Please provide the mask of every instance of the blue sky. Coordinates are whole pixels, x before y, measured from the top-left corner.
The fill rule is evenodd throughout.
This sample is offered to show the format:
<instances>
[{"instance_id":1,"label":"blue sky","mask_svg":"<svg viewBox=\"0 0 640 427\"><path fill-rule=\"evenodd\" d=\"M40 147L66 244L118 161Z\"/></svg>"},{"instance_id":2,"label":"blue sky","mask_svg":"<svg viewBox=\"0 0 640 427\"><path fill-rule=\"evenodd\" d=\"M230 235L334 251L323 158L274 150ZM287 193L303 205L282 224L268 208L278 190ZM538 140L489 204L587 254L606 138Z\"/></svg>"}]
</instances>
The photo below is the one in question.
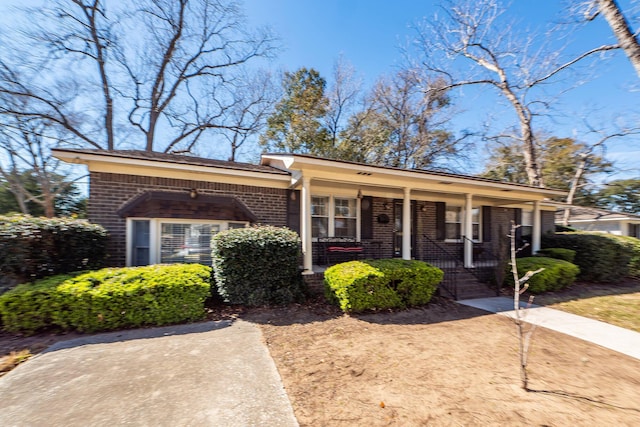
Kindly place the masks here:
<instances>
[{"instance_id":1,"label":"blue sky","mask_svg":"<svg viewBox=\"0 0 640 427\"><path fill-rule=\"evenodd\" d=\"M252 25L269 26L279 35L283 49L279 56L269 65L274 69L292 71L303 66L316 68L325 78L329 78L335 60L341 55L351 63L369 87L380 75L391 73L404 63L400 48L414 35L413 24L432 16L438 10L437 1L395 0L244 0L247 17ZM630 121L640 116L637 100L640 81L624 56L619 52L612 59L599 62L594 79L561 97L558 109L564 113L564 117L544 123L543 129L557 136L585 137L579 118L586 114L593 125L605 127L622 118ZM486 92L467 90L455 97L456 106L461 112L454 121L455 128L476 130L489 120L497 127L496 120L508 123L513 113L501 105L499 99ZM513 0L508 15L519 21L521 28L543 31L550 24L565 19L562 0ZM608 154L627 172L623 175L640 176L640 137L631 137L610 144ZM569 41L570 48L576 52L612 41L611 32L604 22L594 22L585 27ZM0 26L5 9L13 5L37 5L40 0L0 0ZM619 1L624 9L629 8L630 0ZM482 156L483 150L479 147L478 155Z\"/></svg>"},{"instance_id":2,"label":"blue sky","mask_svg":"<svg viewBox=\"0 0 640 427\"><path fill-rule=\"evenodd\" d=\"M255 25L269 25L279 34L284 49L275 62L274 67L292 71L302 66L316 68L326 78L330 77L333 64L342 53L369 85L381 74L391 73L404 63L401 49L415 35L414 24L438 12L437 1L396 0L392 1L374 0L327 0L323 1L299 0L244 0L249 21ZM567 116L545 124L545 130L558 136L585 137L583 128L576 118L587 114L592 125L605 127L622 117L638 117L640 112L637 103L639 82L632 67L620 52L610 59L599 63L594 79L561 97L559 107ZM509 16L521 23L522 28L543 32L551 25L566 21L566 13L560 0L523 1L516 0L509 9ZM477 129L486 121L488 110L500 115L493 107L498 100L486 93L467 90L455 103L463 112L456 120L457 127ZM640 138L630 137L610 143L608 154L625 171L624 175L640 176ZM577 52L613 41L609 27L603 22L593 22L580 30L568 42L571 50ZM628 7L629 1L620 1L622 7Z\"/></svg>"}]
</instances>

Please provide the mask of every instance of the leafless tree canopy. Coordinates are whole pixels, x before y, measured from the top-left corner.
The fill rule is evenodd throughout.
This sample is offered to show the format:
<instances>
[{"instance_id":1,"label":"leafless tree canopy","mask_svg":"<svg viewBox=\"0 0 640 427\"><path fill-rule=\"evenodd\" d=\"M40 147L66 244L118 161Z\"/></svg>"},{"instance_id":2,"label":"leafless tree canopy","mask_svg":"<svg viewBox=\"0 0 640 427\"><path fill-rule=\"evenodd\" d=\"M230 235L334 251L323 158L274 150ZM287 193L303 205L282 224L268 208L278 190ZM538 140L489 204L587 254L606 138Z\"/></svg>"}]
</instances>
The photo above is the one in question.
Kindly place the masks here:
<instances>
[{"instance_id":1,"label":"leafless tree canopy","mask_svg":"<svg viewBox=\"0 0 640 427\"><path fill-rule=\"evenodd\" d=\"M427 20L418 29L417 46L420 53L418 62L423 69L439 76L445 83L435 90L447 90L468 86L483 86L493 89L507 101L517 118L518 132L516 136L522 143L527 175L531 185L544 186L535 143L534 123L536 115L545 114L549 106L548 87L559 75L594 53L614 49L614 46L602 46L569 59L563 57L561 50L551 48L546 42L550 39L534 39L535 35L531 35L519 30L520 27L504 18L505 6L498 0L454 0L445 3L440 14L433 19Z\"/></svg>"},{"instance_id":2,"label":"leafless tree canopy","mask_svg":"<svg viewBox=\"0 0 640 427\"><path fill-rule=\"evenodd\" d=\"M248 32L238 2L222 0L144 0L122 3L97 0L59 0L42 11L27 11L36 28L12 35L17 42L3 51L0 59L0 114L18 115L26 119L42 120L66 134L65 142L96 148L142 148L149 151L191 150L207 131L232 130L246 133L250 129L242 123L226 122L239 101L235 92L245 86L243 66L258 57L267 57L273 53L275 39L266 31ZM15 102L25 98L30 102Z\"/></svg>"}]
</instances>

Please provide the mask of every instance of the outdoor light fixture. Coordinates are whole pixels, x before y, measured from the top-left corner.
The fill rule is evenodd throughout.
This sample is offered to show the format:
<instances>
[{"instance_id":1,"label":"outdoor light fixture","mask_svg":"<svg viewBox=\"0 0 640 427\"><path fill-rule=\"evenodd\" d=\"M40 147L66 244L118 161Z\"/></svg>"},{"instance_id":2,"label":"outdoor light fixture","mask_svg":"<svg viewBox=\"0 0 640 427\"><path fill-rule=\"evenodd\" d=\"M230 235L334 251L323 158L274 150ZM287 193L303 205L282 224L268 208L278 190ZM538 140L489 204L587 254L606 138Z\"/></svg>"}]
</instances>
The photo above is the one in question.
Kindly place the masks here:
<instances>
[{"instance_id":1,"label":"outdoor light fixture","mask_svg":"<svg viewBox=\"0 0 640 427\"><path fill-rule=\"evenodd\" d=\"M189 197L192 199L196 199L198 196L198 194L197 189L193 188L192 188L189 193Z\"/></svg>"}]
</instances>

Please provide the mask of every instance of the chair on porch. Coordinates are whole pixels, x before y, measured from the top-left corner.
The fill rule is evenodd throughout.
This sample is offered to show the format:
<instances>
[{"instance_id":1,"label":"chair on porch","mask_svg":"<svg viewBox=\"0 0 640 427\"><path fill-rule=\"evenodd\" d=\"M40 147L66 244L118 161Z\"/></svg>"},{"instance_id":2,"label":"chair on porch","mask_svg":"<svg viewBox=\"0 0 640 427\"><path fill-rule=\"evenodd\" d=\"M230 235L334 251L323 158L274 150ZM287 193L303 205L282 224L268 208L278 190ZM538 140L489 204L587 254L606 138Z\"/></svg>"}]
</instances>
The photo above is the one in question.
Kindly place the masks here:
<instances>
[{"instance_id":1,"label":"chair on porch","mask_svg":"<svg viewBox=\"0 0 640 427\"><path fill-rule=\"evenodd\" d=\"M357 241L354 237L341 236L339 237L324 237L318 238L318 247L319 245L321 259L324 265L330 265L362 258L364 252L364 248L361 243Z\"/></svg>"}]
</instances>

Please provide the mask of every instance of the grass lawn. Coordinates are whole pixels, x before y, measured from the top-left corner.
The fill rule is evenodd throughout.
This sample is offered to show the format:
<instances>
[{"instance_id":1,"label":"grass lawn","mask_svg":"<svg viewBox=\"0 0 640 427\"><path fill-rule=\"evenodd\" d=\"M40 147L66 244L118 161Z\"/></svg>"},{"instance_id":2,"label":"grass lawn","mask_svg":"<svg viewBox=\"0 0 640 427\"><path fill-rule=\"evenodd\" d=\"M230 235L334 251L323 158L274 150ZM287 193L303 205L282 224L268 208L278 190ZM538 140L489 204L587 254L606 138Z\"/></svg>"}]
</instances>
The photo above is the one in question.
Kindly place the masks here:
<instances>
[{"instance_id":1,"label":"grass lawn","mask_svg":"<svg viewBox=\"0 0 640 427\"><path fill-rule=\"evenodd\" d=\"M619 285L592 285L576 284L569 289L558 293L550 293L536 297L534 302L552 308L601 321L625 328L640 332L640 282L627 282Z\"/></svg>"}]
</instances>

